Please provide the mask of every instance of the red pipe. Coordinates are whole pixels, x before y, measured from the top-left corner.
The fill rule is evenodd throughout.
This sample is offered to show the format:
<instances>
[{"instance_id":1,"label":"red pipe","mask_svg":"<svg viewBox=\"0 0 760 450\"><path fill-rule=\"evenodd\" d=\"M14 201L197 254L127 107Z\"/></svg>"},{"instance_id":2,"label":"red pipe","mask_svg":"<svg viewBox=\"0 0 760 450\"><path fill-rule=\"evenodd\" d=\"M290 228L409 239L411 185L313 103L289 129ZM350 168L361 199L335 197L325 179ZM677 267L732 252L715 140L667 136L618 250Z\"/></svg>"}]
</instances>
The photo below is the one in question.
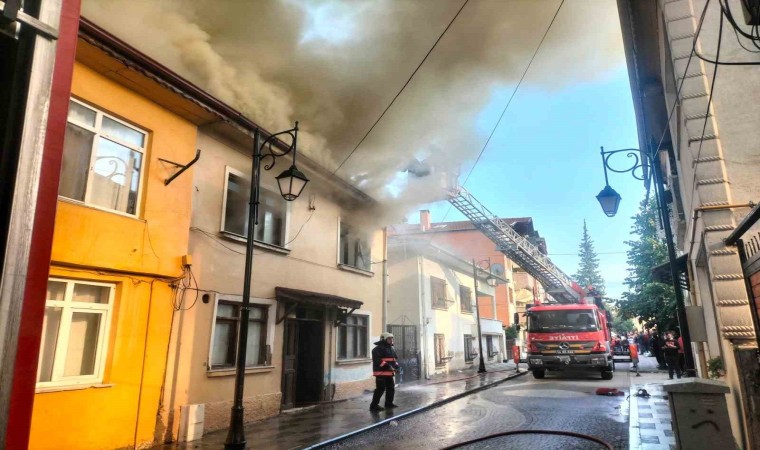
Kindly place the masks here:
<instances>
[{"instance_id":1,"label":"red pipe","mask_svg":"<svg viewBox=\"0 0 760 450\"><path fill-rule=\"evenodd\" d=\"M28 448L37 373L38 360L44 314L58 192L61 162L78 34L81 0L63 0L52 82L52 87L38 193L27 272L26 286L23 301L9 410L9 420L6 432L6 449L11 450Z\"/></svg>"}]
</instances>

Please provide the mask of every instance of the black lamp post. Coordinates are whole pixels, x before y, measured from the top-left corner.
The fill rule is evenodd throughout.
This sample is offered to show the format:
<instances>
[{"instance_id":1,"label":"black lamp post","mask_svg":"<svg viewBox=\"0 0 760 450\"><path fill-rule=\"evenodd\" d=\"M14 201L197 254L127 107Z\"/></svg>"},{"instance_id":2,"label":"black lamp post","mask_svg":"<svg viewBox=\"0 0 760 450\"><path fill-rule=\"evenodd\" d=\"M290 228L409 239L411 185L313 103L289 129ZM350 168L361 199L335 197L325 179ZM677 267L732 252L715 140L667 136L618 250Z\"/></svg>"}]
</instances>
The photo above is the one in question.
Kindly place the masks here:
<instances>
[{"instance_id":1,"label":"black lamp post","mask_svg":"<svg viewBox=\"0 0 760 450\"><path fill-rule=\"evenodd\" d=\"M668 202L665 195L661 173L654 156L636 149L625 149L606 151L601 147L606 186L597 197L606 215L610 217L615 215L621 198L619 194L609 186L607 174L607 170L619 173L631 172L632 176L636 179L644 181L644 167L651 169L654 181L655 190L660 210L660 215L666 240L673 287L675 292L677 317L684 345L685 368L687 377L696 376L694 358L691 349L691 342L689 328L686 316L685 304L682 290L680 286L672 233L670 224ZM625 152L628 158L632 158L633 164L622 169L615 169L609 165L609 159L613 155Z\"/></svg>"},{"instance_id":2,"label":"black lamp post","mask_svg":"<svg viewBox=\"0 0 760 450\"><path fill-rule=\"evenodd\" d=\"M267 171L273 168L277 158L284 156L292 152L293 158L290 168L286 170L276 177L282 197L288 201L293 201L300 195L309 180L295 165L298 125L296 121L294 128L273 134L260 143L260 129L255 129L254 134L254 145L252 163L252 177L250 189L246 247L244 283L243 288L243 303L241 309L238 336L234 396L228 433L224 446L225 450L241 450L246 448L246 441L244 429L244 414L243 399L247 348L248 328L253 257L254 227L258 220L258 211L262 162L267 158L271 159L262 167ZM272 143L275 138L282 135L289 135L292 140L291 146L284 150L273 148ZM268 145L266 154L264 147Z\"/></svg>"},{"instance_id":3,"label":"black lamp post","mask_svg":"<svg viewBox=\"0 0 760 450\"><path fill-rule=\"evenodd\" d=\"M479 366L478 373L486 373L487 371L485 365L482 347L482 336L479 310L478 291L478 270L484 270L477 265L486 262L488 263L488 272L489 276L485 279L487 284L492 287L496 285L496 279L490 271L490 260L483 260L477 263L473 258L473 267L474 291L474 298L476 305L476 313L477 327L479 351Z\"/></svg>"}]
</instances>

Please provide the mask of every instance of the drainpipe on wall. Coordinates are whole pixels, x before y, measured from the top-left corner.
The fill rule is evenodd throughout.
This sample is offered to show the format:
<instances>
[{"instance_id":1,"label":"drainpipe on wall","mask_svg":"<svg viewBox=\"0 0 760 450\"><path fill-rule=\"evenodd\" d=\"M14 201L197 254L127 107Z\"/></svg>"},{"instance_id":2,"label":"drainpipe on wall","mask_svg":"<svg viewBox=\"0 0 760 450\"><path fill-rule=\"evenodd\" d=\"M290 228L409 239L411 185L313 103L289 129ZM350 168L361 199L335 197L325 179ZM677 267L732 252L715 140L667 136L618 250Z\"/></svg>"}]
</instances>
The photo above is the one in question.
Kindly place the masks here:
<instances>
[{"instance_id":1,"label":"drainpipe on wall","mask_svg":"<svg viewBox=\"0 0 760 450\"><path fill-rule=\"evenodd\" d=\"M383 272L382 285L382 329L381 333L387 331L387 318L389 281L388 266L388 244L387 225L383 230L383 253L382 268Z\"/></svg>"},{"instance_id":2,"label":"drainpipe on wall","mask_svg":"<svg viewBox=\"0 0 760 450\"><path fill-rule=\"evenodd\" d=\"M427 338L427 321L425 307L424 274L423 257L417 257L418 265L419 291L418 300L420 323L421 337L420 342L421 364L423 367L423 375L425 379L430 379L428 369Z\"/></svg>"}]
</instances>

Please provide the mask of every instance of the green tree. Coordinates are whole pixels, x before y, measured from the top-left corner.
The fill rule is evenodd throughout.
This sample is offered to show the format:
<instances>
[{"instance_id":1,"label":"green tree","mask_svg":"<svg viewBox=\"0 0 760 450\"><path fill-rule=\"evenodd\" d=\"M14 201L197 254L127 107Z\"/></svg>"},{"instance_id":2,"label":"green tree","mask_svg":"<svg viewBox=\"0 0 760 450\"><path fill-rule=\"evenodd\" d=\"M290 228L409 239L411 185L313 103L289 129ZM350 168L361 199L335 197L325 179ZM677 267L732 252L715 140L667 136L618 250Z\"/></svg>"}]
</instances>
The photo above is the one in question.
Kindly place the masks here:
<instances>
[{"instance_id":1,"label":"green tree","mask_svg":"<svg viewBox=\"0 0 760 450\"><path fill-rule=\"evenodd\" d=\"M613 332L626 334L627 333L635 330L635 326L632 319L626 319L616 315L613 319L611 326Z\"/></svg>"},{"instance_id":2,"label":"green tree","mask_svg":"<svg viewBox=\"0 0 760 450\"><path fill-rule=\"evenodd\" d=\"M586 221L584 219L583 228L583 233L581 241L579 245L579 257L580 259L578 271L573 277L580 286L585 288L588 285L592 285L599 293L604 294L605 288L603 278L599 271L599 262L598 257L594 249L593 242L588 232Z\"/></svg>"},{"instance_id":3,"label":"green tree","mask_svg":"<svg viewBox=\"0 0 760 450\"><path fill-rule=\"evenodd\" d=\"M615 303L622 319L638 318L640 322L648 328L655 326L662 331L676 328L677 322L675 296L672 285L660 283L653 280L651 272L652 268L667 262L668 258L666 245L658 230L658 213L653 199L646 203L642 201L639 212L634 218L631 235L638 236L637 240L625 241L630 248L627 252L628 274L625 280L627 291L622 294L622 298Z\"/></svg>"}]
</instances>

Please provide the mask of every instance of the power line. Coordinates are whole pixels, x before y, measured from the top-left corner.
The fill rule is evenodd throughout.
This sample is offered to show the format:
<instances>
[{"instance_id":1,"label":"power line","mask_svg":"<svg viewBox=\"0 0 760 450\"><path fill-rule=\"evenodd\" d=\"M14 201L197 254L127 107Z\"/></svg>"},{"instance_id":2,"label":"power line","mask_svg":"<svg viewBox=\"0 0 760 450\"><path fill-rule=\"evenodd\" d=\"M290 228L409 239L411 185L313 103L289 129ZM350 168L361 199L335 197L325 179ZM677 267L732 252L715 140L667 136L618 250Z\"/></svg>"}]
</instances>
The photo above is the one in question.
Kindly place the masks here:
<instances>
[{"instance_id":1,"label":"power line","mask_svg":"<svg viewBox=\"0 0 760 450\"><path fill-rule=\"evenodd\" d=\"M490 141L511 103L522 83L536 56L551 28L560 10L564 3L564 0L561 1L551 21L541 39L516 86L500 116L486 141L463 183L462 186L466 184L482 156ZM445 221L452 209L452 205L450 204L441 222ZM428 244L431 244L436 235L433 234Z\"/></svg>"},{"instance_id":2,"label":"power line","mask_svg":"<svg viewBox=\"0 0 760 450\"><path fill-rule=\"evenodd\" d=\"M332 173L334 176L352 156L365 140L399 97L425 62L429 56L460 14L469 1L470 0L465 0L456 14L451 20L424 57L401 88L388 105L353 149L343 160Z\"/></svg>"},{"instance_id":3,"label":"power line","mask_svg":"<svg viewBox=\"0 0 760 450\"><path fill-rule=\"evenodd\" d=\"M466 184L488 145L511 103L520 87L534 60L550 30L565 0L561 0L560 4L534 52L525 69L522 74L506 105L498 119L489 136L478 155L465 180L462 185L466 185Z\"/></svg>"}]
</instances>

